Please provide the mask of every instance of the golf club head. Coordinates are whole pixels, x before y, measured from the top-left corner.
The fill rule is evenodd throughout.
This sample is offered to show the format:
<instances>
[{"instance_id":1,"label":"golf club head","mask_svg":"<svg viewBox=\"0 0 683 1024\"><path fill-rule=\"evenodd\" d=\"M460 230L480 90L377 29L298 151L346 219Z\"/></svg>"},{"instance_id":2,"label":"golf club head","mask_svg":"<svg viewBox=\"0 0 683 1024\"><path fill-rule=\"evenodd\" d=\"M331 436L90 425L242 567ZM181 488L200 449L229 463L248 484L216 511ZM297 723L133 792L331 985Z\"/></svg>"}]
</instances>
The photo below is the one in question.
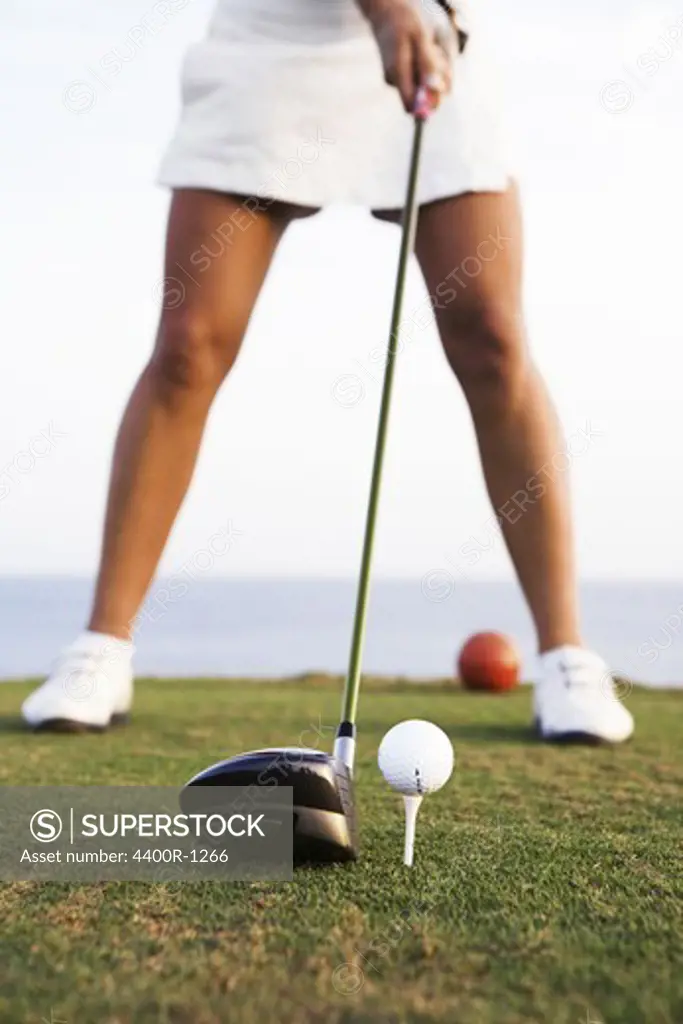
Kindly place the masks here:
<instances>
[{"instance_id":1,"label":"golf club head","mask_svg":"<svg viewBox=\"0 0 683 1024\"><path fill-rule=\"evenodd\" d=\"M249 787L291 786L293 791L293 853L295 865L343 863L356 860L358 856L358 840L352 782L348 768L339 758L314 750L302 748L273 748L244 753L210 766L190 780L186 786Z\"/></svg>"}]
</instances>

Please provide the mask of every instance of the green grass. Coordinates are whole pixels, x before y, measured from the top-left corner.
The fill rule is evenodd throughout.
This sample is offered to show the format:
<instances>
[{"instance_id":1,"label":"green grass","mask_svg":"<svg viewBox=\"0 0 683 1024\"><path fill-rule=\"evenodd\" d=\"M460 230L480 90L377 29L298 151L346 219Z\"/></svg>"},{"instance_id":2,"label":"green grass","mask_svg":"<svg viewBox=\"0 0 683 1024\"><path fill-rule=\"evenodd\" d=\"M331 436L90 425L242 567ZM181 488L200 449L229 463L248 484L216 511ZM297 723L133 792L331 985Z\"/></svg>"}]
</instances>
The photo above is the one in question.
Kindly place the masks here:
<instances>
[{"instance_id":1,"label":"green grass","mask_svg":"<svg viewBox=\"0 0 683 1024\"><path fill-rule=\"evenodd\" d=\"M683 693L636 691L627 699L639 722L635 740L622 749L550 748L533 743L528 731L529 693L500 697L465 694L453 688L369 682L362 697L357 789L363 840L362 860L357 866L298 872L293 883L13 884L0 888L0 1021L81 1024L343 1024L447 1022L451 1024L590 1024L682 1024L683 1015ZM12 683L0 687L0 784L179 784L214 759L256 746L294 744L330 747L338 708L338 681L314 678L274 686L208 681L139 684L134 723L126 730L88 737L32 736L20 731L15 712L28 687ZM453 782L422 805L415 869L400 866L402 823L398 798L384 785L375 764L377 745L387 727L407 717L429 717L447 730L457 749Z\"/></svg>"}]
</instances>

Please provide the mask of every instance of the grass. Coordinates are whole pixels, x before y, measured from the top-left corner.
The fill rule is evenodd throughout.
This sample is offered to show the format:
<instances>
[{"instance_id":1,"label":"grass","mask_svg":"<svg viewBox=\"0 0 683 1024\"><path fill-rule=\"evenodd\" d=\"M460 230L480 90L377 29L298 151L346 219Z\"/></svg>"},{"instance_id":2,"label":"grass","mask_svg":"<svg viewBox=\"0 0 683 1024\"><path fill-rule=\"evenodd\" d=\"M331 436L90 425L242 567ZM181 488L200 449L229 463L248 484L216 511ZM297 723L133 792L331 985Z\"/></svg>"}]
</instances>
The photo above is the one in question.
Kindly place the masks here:
<instances>
[{"instance_id":1,"label":"grass","mask_svg":"<svg viewBox=\"0 0 683 1024\"><path fill-rule=\"evenodd\" d=\"M434 1021L452 1024L680 1024L683 1020L683 693L637 690L627 699L639 722L635 741L622 749L548 748L530 739L528 692L501 697L465 694L453 688L370 681L362 697L357 794L361 814L363 857L358 866L298 872L293 883L112 883L90 886L20 883L0 887L0 1020L12 1024L225 1024L421 1024ZM16 709L29 687L13 683L0 687L0 784L179 784L215 758L252 747L301 743L329 749L338 708L338 680L312 678L276 685L213 681L140 683L134 722L127 730L86 737L28 736L17 726ZM378 744L387 727L407 717L429 717L447 730L456 747L456 775L447 788L425 801L419 821L416 866L411 872L400 866L402 827L399 803L382 781L374 761Z\"/></svg>"}]
</instances>

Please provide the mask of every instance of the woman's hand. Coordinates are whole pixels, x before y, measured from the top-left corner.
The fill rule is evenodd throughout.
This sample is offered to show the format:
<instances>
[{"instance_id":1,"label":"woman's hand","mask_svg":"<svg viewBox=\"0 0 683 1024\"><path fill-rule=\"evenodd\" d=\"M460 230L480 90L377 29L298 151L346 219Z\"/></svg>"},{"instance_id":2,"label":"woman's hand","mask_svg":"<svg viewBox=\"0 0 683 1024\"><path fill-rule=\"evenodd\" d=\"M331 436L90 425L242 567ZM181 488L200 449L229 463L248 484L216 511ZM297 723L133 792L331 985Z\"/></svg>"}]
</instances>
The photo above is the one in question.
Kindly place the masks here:
<instances>
[{"instance_id":1,"label":"woman's hand","mask_svg":"<svg viewBox=\"0 0 683 1024\"><path fill-rule=\"evenodd\" d=\"M413 112L418 85L427 85L437 98L451 89L451 65L456 46L456 32L446 18L441 21L429 17L421 0L357 0L358 5L370 23L379 47L386 81L398 89L406 111Z\"/></svg>"}]
</instances>

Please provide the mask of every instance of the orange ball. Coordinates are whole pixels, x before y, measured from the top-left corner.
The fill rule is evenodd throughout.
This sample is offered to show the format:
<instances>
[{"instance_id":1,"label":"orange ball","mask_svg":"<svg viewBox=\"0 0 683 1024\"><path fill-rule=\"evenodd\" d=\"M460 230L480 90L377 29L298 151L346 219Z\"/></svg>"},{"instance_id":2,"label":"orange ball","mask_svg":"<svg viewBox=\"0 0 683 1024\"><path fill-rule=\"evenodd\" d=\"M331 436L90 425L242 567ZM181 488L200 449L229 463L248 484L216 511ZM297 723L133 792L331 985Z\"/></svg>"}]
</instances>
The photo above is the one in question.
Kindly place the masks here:
<instances>
[{"instance_id":1,"label":"orange ball","mask_svg":"<svg viewBox=\"0 0 683 1024\"><path fill-rule=\"evenodd\" d=\"M521 655L514 641L503 634L496 632L482 632L470 636L461 649L457 665L458 675L466 689L493 692L503 692L515 688L519 682L521 666Z\"/></svg>"}]
</instances>

